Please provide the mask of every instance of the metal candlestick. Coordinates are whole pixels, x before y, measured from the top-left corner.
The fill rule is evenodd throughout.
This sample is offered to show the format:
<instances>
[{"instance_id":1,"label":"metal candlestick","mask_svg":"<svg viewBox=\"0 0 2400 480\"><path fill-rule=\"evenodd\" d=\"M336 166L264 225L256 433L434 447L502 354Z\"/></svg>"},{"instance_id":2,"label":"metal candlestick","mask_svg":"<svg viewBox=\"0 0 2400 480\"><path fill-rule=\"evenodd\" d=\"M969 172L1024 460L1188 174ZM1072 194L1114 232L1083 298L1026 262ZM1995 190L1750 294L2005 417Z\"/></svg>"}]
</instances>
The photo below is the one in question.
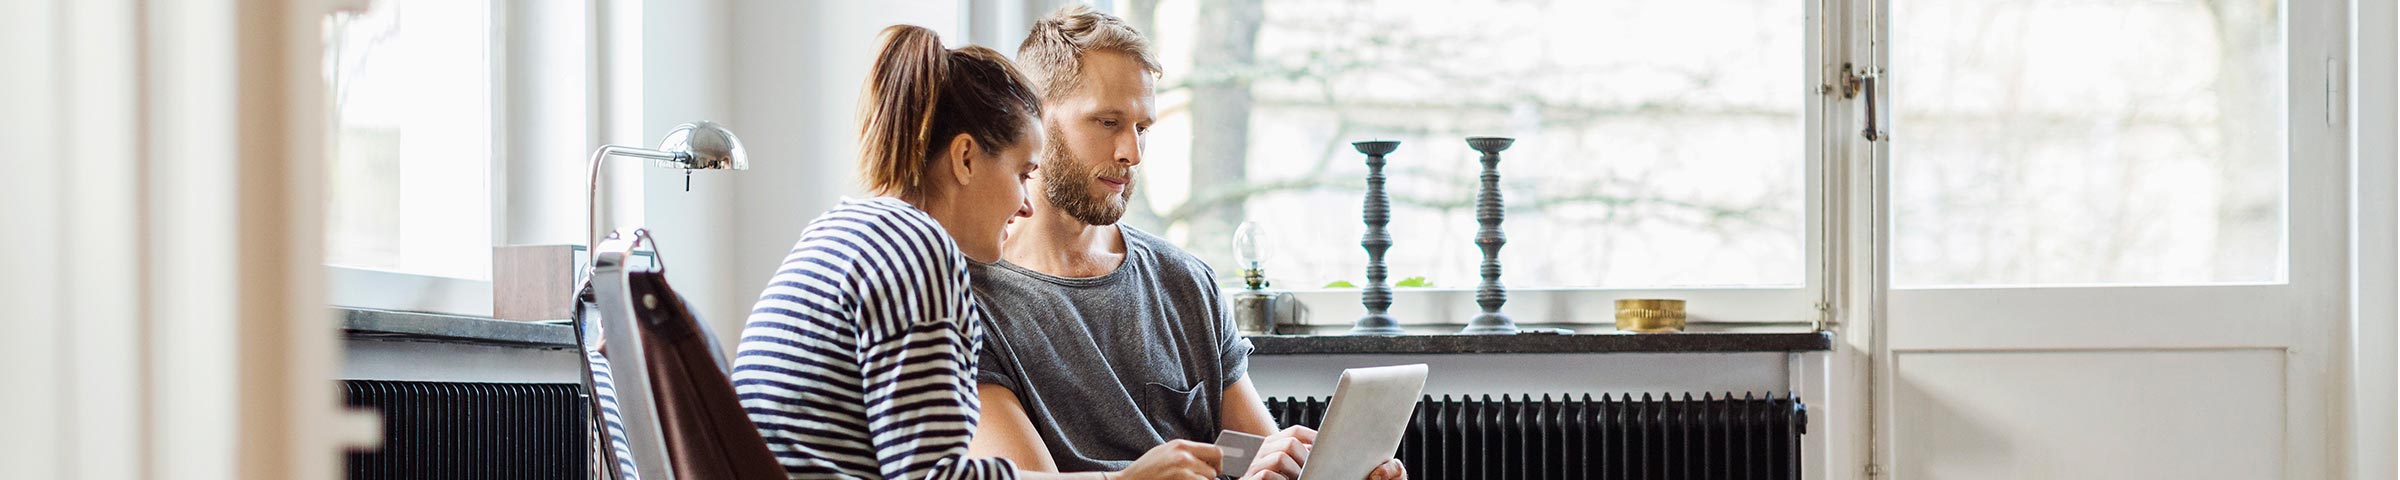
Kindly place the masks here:
<instances>
[{"instance_id":1,"label":"metal candlestick","mask_svg":"<svg viewBox=\"0 0 2400 480\"><path fill-rule=\"evenodd\" d=\"M1367 141L1353 143L1354 149L1367 156L1366 161L1369 171L1362 215L1368 230L1360 243L1368 253L1367 282L1363 289L1362 302L1368 314L1355 321L1350 333L1354 335L1399 335L1404 333L1395 319L1387 313L1392 301L1392 289L1386 284L1387 274L1383 256L1394 242L1386 229L1390 216L1389 198L1384 189L1385 179L1382 169L1385 164L1385 155L1395 150L1400 143L1396 141Z\"/></svg>"},{"instance_id":2,"label":"metal candlestick","mask_svg":"<svg viewBox=\"0 0 2400 480\"><path fill-rule=\"evenodd\" d=\"M1506 292L1500 282L1501 270L1498 254L1506 239L1500 227L1504 217L1497 167L1500 158L1498 153L1513 145L1513 139L1496 137L1470 137L1465 139L1471 148L1482 153L1480 160L1482 166L1480 190L1477 197L1476 215L1480 228L1475 240L1483 254L1481 270L1482 281L1477 290L1476 301L1484 312L1472 320L1461 332L1467 334L1514 334L1519 331L1511 319L1499 310L1506 301Z\"/></svg>"}]
</instances>

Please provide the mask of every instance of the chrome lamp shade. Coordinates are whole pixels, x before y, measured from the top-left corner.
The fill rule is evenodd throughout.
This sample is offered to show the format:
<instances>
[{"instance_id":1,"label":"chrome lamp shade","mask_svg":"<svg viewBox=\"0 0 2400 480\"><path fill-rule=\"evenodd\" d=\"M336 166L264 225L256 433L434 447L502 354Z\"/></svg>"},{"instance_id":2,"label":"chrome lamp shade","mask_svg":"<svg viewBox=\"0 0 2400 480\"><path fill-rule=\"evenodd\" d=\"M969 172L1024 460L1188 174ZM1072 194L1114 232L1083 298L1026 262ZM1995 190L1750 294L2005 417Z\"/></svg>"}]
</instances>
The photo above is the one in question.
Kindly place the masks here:
<instances>
[{"instance_id":1,"label":"chrome lamp shade","mask_svg":"<svg viewBox=\"0 0 2400 480\"><path fill-rule=\"evenodd\" d=\"M594 152L589 162L587 200L587 248L597 245L603 233L597 219L597 194L602 163L612 155L652 159L657 167L683 169L688 176L690 170L744 170L748 168L747 154L738 137L721 125L711 121L699 121L680 125L673 129L662 139L659 148L653 149L615 145L604 145Z\"/></svg>"}]
</instances>

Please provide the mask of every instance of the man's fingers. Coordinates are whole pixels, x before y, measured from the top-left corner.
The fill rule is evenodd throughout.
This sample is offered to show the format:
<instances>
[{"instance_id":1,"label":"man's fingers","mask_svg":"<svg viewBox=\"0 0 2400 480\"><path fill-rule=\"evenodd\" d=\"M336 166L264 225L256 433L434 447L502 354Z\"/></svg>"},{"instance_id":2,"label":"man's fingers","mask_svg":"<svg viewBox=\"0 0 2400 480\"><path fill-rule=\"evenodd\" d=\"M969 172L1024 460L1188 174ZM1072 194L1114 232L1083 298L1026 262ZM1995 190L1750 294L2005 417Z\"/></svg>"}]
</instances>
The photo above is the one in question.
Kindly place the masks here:
<instances>
[{"instance_id":1,"label":"man's fingers","mask_svg":"<svg viewBox=\"0 0 2400 480\"><path fill-rule=\"evenodd\" d=\"M1407 476L1406 470L1404 464L1397 459L1388 459L1380 465L1371 473L1370 478L1376 480L1406 480Z\"/></svg>"},{"instance_id":2,"label":"man's fingers","mask_svg":"<svg viewBox=\"0 0 2400 480\"><path fill-rule=\"evenodd\" d=\"M1266 470L1256 471L1242 477L1242 480L1289 480L1296 478L1281 472Z\"/></svg>"},{"instance_id":3,"label":"man's fingers","mask_svg":"<svg viewBox=\"0 0 2400 480\"><path fill-rule=\"evenodd\" d=\"M1279 451L1263 455L1252 463L1249 467L1249 471L1254 472L1273 471L1291 477L1295 477L1300 473L1301 465L1291 457L1289 453Z\"/></svg>"},{"instance_id":4,"label":"man's fingers","mask_svg":"<svg viewBox=\"0 0 2400 480\"><path fill-rule=\"evenodd\" d=\"M1304 452L1308 451L1311 447L1306 443L1295 438L1287 437L1278 437L1276 439L1261 445L1261 452L1289 452L1298 458Z\"/></svg>"},{"instance_id":5,"label":"man's fingers","mask_svg":"<svg viewBox=\"0 0 2400 480\"><path fill-rule=\"evenodd\" d=\"M1288 427L1276 433L1288 436L1297 439L1302 442L1312 444L1316 441L1318 434L1316 430L1303 426L1297 426Z\"/></svg>"},{"instance_id":6,"label":"man's fingers","mask_svg":"<svg viewBox=\"0 0 2400 480\"><path fill-rule=\"evenodd\" d=\"M1272 466L1273 470L1287 474L1296 477L1301 473L1303 467L1299 459L1286 455L1278 455L1277 463Z\"/></svg>"},{"instance_id":7,"label":"man's fingers","mask_svg":"<svg viewBox=\"0 0 2400 480\"><path fill-rule=\"evenodd\" d=\"M1222 453L1215 445L1182 440L1175 440L1171 442L1178 449L1198 460L1204 462L1213 467L1221 460Z\"/></svg>"},{"instance_id":8,"label":"man's fingers","mask_svg":"<svg viewBox=\"0 0 2400 480\"><path fill-rule=\"evenodd\" d=\"M1280 459L1286 458L1289 454L1279 451L1263 452L1256 457L1248 467L1249 471L1259 471L1263 469L1271 469L1278 463Z\"/></svg>"}]
</instances>

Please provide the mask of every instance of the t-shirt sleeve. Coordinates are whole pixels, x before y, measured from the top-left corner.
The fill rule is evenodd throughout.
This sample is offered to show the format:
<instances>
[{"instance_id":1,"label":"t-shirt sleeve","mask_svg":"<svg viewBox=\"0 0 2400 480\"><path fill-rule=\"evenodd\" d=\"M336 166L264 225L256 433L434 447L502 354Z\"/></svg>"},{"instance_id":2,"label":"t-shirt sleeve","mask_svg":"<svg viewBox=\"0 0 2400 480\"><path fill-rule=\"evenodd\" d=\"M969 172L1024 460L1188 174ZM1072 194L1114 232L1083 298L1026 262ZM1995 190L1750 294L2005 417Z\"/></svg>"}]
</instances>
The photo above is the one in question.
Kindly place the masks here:
<instances>
[{"instance_id":1,"label":"t-shirt sleeve","mask_svg":"<svg viewBox=\"0 0 2400 480\"><path fill-rule=\"evenodd\" d=\"M989 308L981 308L978 304L976 321L981 322L983 335L975 350L979 365L974 380L980 384L993 384L1018 393L1025 392L1016 373L1018 369L1016 360L1007 353L1006 339L1000 336L996 318Z\"/></svg>"},{"instance_id":2,"label":"t-shirt sleeve","mask_svg":"<svg viewBox=\"0 0 2400 480\"><path fill-rule=\"evenodd\" d=\"M1221 346L1218 353L1219 371L1223 373L1220 387L1228 389L1246 376L1249 356L1255 348L1248 339L1240 334L1229 315L1229 310L1220 288L1216 285L1214 272L1203 267L1203 288L1207 298L1206 306L1213 329L1219 340L1215 343Z\"/></svg>"}]
</instances>

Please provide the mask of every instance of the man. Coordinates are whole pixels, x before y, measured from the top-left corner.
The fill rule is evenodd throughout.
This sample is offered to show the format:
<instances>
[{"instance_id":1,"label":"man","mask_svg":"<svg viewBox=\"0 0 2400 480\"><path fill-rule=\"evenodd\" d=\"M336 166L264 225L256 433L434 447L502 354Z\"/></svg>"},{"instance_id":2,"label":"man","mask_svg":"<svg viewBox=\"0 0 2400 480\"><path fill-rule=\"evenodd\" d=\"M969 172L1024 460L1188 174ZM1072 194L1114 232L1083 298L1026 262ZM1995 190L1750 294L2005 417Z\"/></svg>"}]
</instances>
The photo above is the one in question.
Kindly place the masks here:
<instances>
[{"instance_id":1,"label":"man","mask_svg":"<svg viewBox=\"0 0 2400 480\"><path fill-rule=\"evenodd\" d=\"M1134 170L1141 162L1144 135L1156 116L1154 82L1160 68L1143 37L1120 19L1074 4L1039 20L1018 53L1019 66L1044 93L1044 121L1050 143L1028 188L1036 191L1032 218L1019 221L1005 242L1000 262L972 265L973 287L990 315L977 381L984 411L970 455L1011 458L1021 469L1066 472L1112 472L1122 469L1152 446L1174 440L1213 442L1221 428L1269 437L1258 460L1245 471L1220 473L1269 480L1297 478L1316 432L1297 427L1280 431L1245 373L1251 345L1231 327L1211 268L1192 255L1145 231L1118 223L1134 191ZM1369 479L1402 479L1406 472L1395 459L1371 472Z\"/></svg>"}]
</instances>

